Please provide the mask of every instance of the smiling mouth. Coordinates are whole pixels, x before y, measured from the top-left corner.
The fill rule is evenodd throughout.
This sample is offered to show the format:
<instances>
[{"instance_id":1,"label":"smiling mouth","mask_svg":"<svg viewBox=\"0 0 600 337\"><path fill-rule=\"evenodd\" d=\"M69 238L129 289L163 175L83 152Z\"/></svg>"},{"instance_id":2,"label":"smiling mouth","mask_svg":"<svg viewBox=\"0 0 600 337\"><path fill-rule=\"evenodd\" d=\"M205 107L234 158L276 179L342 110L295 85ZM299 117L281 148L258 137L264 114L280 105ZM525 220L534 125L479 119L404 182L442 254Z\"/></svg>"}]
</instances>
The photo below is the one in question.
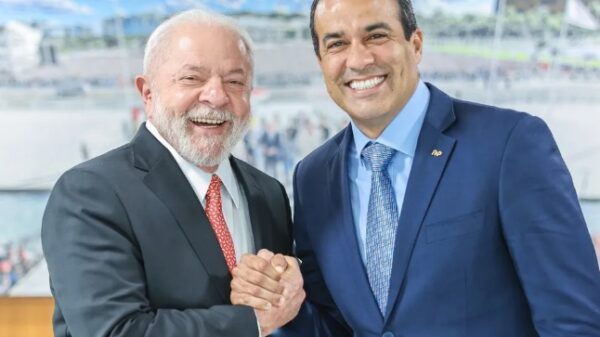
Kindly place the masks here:
<instances>
[{"instance_id":1,"label":"smiling mouth","mask_svg":"<svg viewBox=\"0 0 600 337\"><path fill-rule=\"evenodd\" d=\"M223 125L228 121L224 120L213 119L201 118L193 118L189 120L194 124L198 126L207 127L218 127Z\"/></svg>"},{"instance_id":2,"label":"smiling mouth","mask_svg":"<svg viewBox=\"0 0 600 337\"><path fill-rule=\"evenodd\" d=\"M347 86L354 90L360 91L365 90L371 89L382 83L387 78L387 74L382 76L378 76L374 77L364 80L353 80L346 83Z\"/></svg>"}]
</instances>

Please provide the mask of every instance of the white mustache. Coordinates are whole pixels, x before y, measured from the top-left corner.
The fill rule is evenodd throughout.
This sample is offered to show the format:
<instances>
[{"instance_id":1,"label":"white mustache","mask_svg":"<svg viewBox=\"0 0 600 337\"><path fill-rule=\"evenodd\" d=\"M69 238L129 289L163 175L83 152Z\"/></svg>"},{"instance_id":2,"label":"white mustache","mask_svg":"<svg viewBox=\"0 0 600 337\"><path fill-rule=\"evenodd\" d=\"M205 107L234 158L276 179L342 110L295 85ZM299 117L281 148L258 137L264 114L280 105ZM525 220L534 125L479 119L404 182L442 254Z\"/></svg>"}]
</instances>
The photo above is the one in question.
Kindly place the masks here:
<instances>
[{"instance_id":1,"label":"white mustache","mask_svg":"<svg viewBox=\"0 0 600 337\"><path fill-rule=\"evenodd\" d=\"M225 110L213 109L204 105L200 105L187 111L185 115L187 118L200 119L204 118L205 119L210 119L227 121L231 121L235 118L232 112Z\"/></svg>"}]
</instances>

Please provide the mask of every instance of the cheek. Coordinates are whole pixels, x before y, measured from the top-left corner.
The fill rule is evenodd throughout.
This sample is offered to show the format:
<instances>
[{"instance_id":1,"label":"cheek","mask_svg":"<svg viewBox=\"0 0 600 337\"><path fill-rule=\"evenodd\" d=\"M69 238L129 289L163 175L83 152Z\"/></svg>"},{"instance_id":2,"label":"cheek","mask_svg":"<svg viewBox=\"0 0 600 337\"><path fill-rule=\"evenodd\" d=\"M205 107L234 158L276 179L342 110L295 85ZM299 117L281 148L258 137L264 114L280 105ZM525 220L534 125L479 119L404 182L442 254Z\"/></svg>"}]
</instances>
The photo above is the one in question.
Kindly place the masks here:
<instances>
[{"instance_id":1,"label":"cheek","mask_svg":"<svg viewBox=\"0 0 600 337\"><path fill-rule=\"evenodd\" d=\"M171 96L170 105L179 113L183 113L187 111L195 106L198 100L197 99L198 95L193 92L183 90L179 90L173 92Z\"/></svg>"},{"instance_id":2,"label":"cheek","mask_svg":"<svg viewBox=\"0 0 600 337\"><path fill-rule=\"evenodd\" d=\"M242 94L240 95L235 97L231 99L232 107L231 111L235 116L239 118L243 118L247 116L248 115L250 111L249 94Z\"/></svg>"},{"instance_id":3,"label":"cheek","mask_svg":"<svg viewBox=\"0 0 600 337\"><path fill-rule=\"evenodd\" d=\"M337 58L331 56L327 56L326 55L327 59L322 60L320 64L322 72L324 77L327 82L336 82L338 78L342 75L344 70L343 67L343 62Z\"/></svg>"},{"instance_id":4,"label":"cheek","mask_svg":"<svg viewBox=\"0 0 600 337\"><path fill-rule=\"evenodd\" d=\"M179 100L183 100L185 97L186 96L184 92L176 92L174 96L175 98L175 99Z\"/></svg>"}]
</instances>

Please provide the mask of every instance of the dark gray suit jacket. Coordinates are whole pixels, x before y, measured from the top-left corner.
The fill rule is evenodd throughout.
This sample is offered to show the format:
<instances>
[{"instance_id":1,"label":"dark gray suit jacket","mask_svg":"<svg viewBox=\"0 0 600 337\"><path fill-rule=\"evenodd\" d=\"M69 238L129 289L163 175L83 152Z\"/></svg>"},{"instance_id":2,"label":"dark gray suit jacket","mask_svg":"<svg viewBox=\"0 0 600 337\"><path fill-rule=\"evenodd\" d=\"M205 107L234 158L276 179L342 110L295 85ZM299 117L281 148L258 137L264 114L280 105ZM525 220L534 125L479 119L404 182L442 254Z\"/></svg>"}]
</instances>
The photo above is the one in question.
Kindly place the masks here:
<instances>
[{"instance_id":1,"label":"dark gray suit jacket","mask_svg":"<svg viewBox=\"0 0 600 337\"><path fill-rule=\"evenodd\" d=\"M250 307L231 305L229 298L231 278L219 245L198 199L171 154L142 126L131 143L75 167L64 174L57 183L51 195L43 218L42 233L43 250L48 263L52 291L55 298L54 331L57 337L91 337L98 336L147 337L258 336L256 317ZM279 182L232 156L230 163L247 199L256 249L264 248L290 255L292 250L291 217L287 195Z\"/></svg>"}]
</instances>

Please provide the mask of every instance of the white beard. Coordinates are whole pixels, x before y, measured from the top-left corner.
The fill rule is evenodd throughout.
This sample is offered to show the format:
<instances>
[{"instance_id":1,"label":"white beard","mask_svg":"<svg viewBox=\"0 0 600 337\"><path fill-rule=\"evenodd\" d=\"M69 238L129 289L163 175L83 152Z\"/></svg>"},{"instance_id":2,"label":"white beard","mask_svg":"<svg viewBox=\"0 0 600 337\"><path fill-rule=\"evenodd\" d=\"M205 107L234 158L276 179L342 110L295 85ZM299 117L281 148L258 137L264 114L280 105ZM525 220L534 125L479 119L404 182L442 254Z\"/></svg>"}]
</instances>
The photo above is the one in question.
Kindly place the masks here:
<instances>
[{"instance_id":1,"label":"white beard","mask_svg":"<svg viewBox=\"0 0 600 337\"><path fill-rule=\"evenodd\" d=\"M198 106L181 114L174 111L170 110L161 103L159 98L155 93L153 108L154 113L152 123L160 133L167 141L183 158L196 165L202 167L212 167L217 166L224 160L228 158L233 148L239 141L247 131L249 124L249 115L241 118L228 111L222 110L216 110L203 105ZM222 135L210 136L201 136L193 135L189 126L190 118L205 118L229 121L231 125L227 131Z\"/></svg>"}]
</instances>

